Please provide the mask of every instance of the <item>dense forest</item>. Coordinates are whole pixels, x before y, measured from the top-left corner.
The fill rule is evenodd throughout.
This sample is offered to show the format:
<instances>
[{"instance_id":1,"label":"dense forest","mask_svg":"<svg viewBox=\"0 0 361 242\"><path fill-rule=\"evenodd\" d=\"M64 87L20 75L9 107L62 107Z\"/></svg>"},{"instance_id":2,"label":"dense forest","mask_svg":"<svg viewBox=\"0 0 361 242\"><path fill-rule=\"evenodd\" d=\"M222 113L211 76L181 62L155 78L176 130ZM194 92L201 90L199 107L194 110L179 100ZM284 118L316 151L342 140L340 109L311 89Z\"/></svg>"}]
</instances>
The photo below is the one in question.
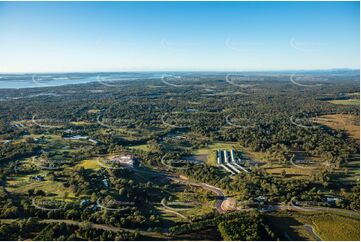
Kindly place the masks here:
<instances>
[{"instance_id":1,"label":"dense forest","mask_svg":"<svg viewBox=\"0 0 361 242\"><path fill-rule=\"evenodd\" d=\"M205 75L200 78L188 78L172 80L180 86L169 85L157 79L124 81L119 85L104 85L97 83L15 90L0 90L0 190L0 240L136 240L164 234L175 239L183 239L186 233L210 229L214 231L225 240L274 240L278 238L263 219L263 215L257 212L252 213L234 212L219 214L215 210L208 214L192 217L190 222L168 221L159 210L159 205L164 197L175 198L181 187L171 183L173 176L184 176L192 181L216 186L240 201L247 202L250 208L261 209L258 199L266 196L264 203L269 205L290 204L293 199L322 202L324 194L341 198L336 204L321 204L325 206L359 212L359 181L349 179L350 159L360 152L359 143L344 130L317 124L311 120L324 115L347 115L359 121L359 106L333 104L330 100L345 100L355 95L359 98L359 76L338 76L330 75L322 85L310 88L294 85L286 74L268 75L260 73L250 87L247 80L231 86L220 74ZM207 149L216 142L226 144L230 143L266 157L269 166L289 166L298 151L309 157L315 157L317 168L310 171L308 177L294 179L284 170L275 175L264 170L260 162L255 160L256 165L249 165L249 173L240 173L233 176L228 175L218 167L211 163L164 166L163 160L179 160L190 155L195 150ZM102 159L112 154L132 154L140 165L133 169L111 169L106 165L94 169L82 165L87 161ZM57 184L62 192L27 186L22 190L13 184L20 179L24 182ZM114 231L91 227L95 224L127 229L123 231ZM43 222L51 219L77 221L81 224L53 223ZM48 204L46 209L37 209L38 204ZM148 147L141 150L133 147ZM39 160L46 162L39 165Z\"/></svg>"}]
</instances>

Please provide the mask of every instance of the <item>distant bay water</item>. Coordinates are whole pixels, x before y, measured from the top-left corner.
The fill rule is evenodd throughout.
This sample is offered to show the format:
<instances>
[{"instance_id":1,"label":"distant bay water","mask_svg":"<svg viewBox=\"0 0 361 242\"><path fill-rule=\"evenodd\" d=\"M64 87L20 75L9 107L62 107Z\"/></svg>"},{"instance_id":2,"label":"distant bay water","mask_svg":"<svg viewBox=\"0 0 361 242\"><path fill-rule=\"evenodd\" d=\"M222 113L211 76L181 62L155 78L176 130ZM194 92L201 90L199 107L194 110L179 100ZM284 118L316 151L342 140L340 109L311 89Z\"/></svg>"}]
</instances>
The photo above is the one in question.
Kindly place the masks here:
<instances>
[{"instance_id":1,"label":"distant bay water","mask_svg":"<svg viewBox=\"0 0 361 242\"><path fill-rule=\"evenodd\" d=\"M106 73L102 74L96 73L77 73L75 74L64 73L60 74L0 74L0 89L13 89L28 88L51 87L75 84L80 84L96 82L103 83L112 83L124 81L128 81L142 79L160 78L163 75L160 73Z\"/></svg>"},{"instance_id":2,"label":"distant bay water","mask_svg":"<svg viewBox=\"0 0 361 242\"><path fill-rule=\"evenodd\" d=\"M349 69L331 69L329 70L314 70L276 71L271 71L257 72L253 71L237 72L115 72L93 73L69 73L15 74L0 74L0 89L10 89L31 88L50 87L98 82L98 83L111 86L113 84L117 85L117 82L153 79L162 80L163 76L167 81L170 77L170 82L200 80L202 76L204 81L206 77L210 79L219 78L219 80L225 80L230 75L236 79L244 80L248 80L247 77L251 77L248 81L257 79L261 80L269 78L273 79L277 78L281 81L290 81L290 76L303 77L310 77L305 79L305 81L314 76L317 80L322 79L331 81L334 79L343 80L341 77L347 78L344 80L354 80L359 81L359 70Z\"/></svg>"}]
</instances>

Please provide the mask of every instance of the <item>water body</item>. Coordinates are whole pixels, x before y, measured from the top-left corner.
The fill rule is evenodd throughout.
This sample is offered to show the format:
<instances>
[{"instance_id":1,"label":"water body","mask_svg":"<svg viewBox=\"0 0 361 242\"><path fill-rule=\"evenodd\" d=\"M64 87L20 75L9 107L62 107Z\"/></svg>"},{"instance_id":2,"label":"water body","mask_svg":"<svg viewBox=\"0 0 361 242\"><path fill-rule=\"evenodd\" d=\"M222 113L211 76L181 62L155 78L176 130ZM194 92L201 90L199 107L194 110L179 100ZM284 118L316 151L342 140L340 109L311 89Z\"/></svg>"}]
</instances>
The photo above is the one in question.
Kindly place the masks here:
<instances>
[{"instance_id":1,"label":"water body","mask_svg":"<svg viewBox=\"0 0 361 242\"><path fill-rule=\"evenodd\" d=\"M0 89L13 89L28 88L47 87L58 86L72 84L78 84L85 83L94 82L97 80L93 77L75 78L64 78L40 77L36 76L28 75L21 75L23 76L15 75L0 75Z\"/></svg>"},{"instance_id":2,"label":"water body","mask_svg":"<svg viewBox=\"0 0 361 242\"><path fill-rule=\"evenodd\" d=\"M337 70L327 70L323 71L291 71L283 72L279 71L271 72L192 72L115 72L93 73L53 73L31 74L0 74L0 89L13 89L28 88L51 87L74 84L82 84L86 83L97 82L104 85L109 84L109 86L120 84L116 82L138 80L155 79L162 80L163 76L168 77L170 76L177 81L190 81L199 77L203 77L204 80L217 78L224 80L227 75L231 74L236 77L240 77L244 78L244 76L250 77L277 78L283 77L285 81L289 81L289 77L294 74L317 75L328 76L326 77L338 76L339 80L348 80L350 79L359 82L359 70L344 70L341 72Z\"/></svg>"},{"instance_id":3,"label":"water body","mask_svg":"<svg viewBox=\"0 0 361 242\"><path fill-rule=\"evenodd\" d=\"M74 73L63 73L59 74L0 74L0 89L13 89L28 88L49 87L60 86L64 85L77 84L81 84L94 82L105 83L114 83L122 81L127 81L141 79L161 78L162 74L160 73Z\"/></svg>"}]
</instances>

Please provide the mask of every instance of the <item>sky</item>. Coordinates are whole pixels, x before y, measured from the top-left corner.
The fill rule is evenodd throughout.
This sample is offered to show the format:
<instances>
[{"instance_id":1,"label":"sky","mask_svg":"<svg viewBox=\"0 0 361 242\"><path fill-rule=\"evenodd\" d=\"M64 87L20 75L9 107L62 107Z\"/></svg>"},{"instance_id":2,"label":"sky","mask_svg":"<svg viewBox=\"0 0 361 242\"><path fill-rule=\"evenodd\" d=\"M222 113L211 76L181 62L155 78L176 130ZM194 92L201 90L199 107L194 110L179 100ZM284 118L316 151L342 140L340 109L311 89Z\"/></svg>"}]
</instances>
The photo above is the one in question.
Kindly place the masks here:
<instances>
[{"instance_id":1,"label":"sky","mask_svg":"<svg viewBox=\"0 0 361 242\"><path fill-rule=\"evenodd\" d=\"M0 2L0 73L21 72L86 72L109 71L216 71L327 69L334 68L360 68L360 23L359 2Z\"/></svg>"}]
</instances>

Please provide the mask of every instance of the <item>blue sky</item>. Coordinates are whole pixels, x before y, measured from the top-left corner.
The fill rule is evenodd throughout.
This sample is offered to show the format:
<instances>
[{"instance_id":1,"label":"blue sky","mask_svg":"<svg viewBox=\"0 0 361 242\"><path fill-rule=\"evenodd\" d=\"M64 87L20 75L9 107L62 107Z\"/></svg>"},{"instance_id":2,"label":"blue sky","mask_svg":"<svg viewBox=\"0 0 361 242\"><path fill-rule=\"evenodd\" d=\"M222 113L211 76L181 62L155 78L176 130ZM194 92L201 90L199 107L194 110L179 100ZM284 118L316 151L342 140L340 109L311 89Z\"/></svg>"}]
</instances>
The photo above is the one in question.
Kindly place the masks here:
<instances>
[{"instance_id":1,"label":"blue sky","mask_svg":"<svg viewBox=\"0 0 361 242\"><path fill-rule=\"evenodd\" d=\"M191 70L206 70L213 71L232 70L237 71L250 70L326 69L331 68L359 68L360 37L359 2L194 2L35 2L0 2L0 72L124 71Z\"/></svg>"}]
</instances>

